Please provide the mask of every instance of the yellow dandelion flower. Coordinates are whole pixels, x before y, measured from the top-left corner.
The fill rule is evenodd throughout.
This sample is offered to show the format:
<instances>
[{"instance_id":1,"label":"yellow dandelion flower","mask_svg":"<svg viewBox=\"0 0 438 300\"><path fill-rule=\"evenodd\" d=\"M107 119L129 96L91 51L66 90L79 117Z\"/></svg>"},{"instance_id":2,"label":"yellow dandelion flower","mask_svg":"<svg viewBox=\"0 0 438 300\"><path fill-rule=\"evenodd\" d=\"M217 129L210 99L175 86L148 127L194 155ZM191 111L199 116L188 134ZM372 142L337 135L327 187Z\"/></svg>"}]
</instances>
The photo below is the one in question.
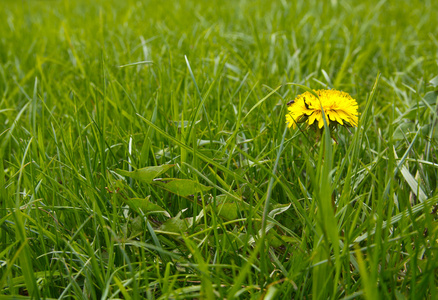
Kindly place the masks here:
<instances>
[{"instance_id":1,"label":"yellow dandelion flower","mask_svg":"<svg viewBox=\"0 0 438 300\"><path fill-rule=\"evenodd\" d=\"M339 123L337 124L357 127L358 121L358 103L347 93L331 89L333 90L313 90L318 95L319 99L309 92L306 92L296 97L288 107L288 113L286 116L286 121L289 128L292 127L295 129L298 123L305 122L310 126L316 122L318 127L321 129L324 125L323 116L321 108L321 104L327 117L326 120L328 125L332 122Z\"/></svg>"}]
</instances>

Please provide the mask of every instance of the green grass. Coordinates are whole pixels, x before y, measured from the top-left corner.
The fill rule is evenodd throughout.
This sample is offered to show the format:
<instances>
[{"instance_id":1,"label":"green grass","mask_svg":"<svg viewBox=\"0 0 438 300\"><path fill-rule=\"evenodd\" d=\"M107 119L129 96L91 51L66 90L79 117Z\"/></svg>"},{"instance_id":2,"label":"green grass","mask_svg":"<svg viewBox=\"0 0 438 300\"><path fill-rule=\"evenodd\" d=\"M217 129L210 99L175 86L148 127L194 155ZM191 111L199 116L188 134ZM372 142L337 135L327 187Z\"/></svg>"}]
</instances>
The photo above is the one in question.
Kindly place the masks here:
<instances>
[{"instance_id":1,"label":"green grass","mask_svg":"<svg viewBox=\"0 0 438 300\"><path fill-rule=\"evenodd\" d=\"M323 1L88 1L5 1L0 6L0 298L137 299L239 298L244 299L374 299L437 298L438 237L437 188L438 2L434 1ZM337 130L335 144L327 135L316 141L312 131L285 129L286 103L304 90L296 84L316 89L333 87L351 94L359 102L359 128Z\"/></svg>"}]
</instances>

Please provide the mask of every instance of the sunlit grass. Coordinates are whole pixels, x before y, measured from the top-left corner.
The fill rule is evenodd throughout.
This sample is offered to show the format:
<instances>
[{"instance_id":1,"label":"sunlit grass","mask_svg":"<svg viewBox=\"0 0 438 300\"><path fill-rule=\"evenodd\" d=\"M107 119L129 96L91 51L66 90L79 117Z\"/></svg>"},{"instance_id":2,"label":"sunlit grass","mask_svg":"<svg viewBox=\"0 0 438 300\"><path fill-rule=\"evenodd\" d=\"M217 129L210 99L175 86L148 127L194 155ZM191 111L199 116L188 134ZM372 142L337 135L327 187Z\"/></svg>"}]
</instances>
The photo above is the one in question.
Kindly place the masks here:
<instances>
[{"instance_id":1,"label":"sunlit grass","mask_svg":"<svg viewBox=\"0 0 438 300\"><path fill-rule=\"evenodd\" d=\"M436 298L437 238L437 97L438 9L436 0L413 4L409 1L366 1L354 5L344 1L153 1L2 1L0 15L0 291L6 297L101 299L273 298L277 299ZM287 103L305 91L300 85L313 89L335 88L346 92L359 102L359 127L343 128L321 136L303 126L293 129L286 128Z\"/></svg>"}]
</instances>

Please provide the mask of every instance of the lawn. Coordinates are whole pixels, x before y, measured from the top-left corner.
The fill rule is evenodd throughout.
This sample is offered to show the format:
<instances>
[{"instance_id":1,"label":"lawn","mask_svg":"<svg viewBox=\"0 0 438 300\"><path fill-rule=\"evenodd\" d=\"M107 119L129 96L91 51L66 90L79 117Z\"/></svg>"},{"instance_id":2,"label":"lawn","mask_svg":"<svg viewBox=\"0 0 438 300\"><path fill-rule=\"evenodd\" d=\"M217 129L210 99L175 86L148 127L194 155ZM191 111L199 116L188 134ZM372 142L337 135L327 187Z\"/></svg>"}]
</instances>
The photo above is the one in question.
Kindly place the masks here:
<instances>
[{"instance_id":1,"label":"lawn","mask_svg":"<svg viewBox=\"0 0 438 300\"><path fill-rule=\"evenodd\" d=\"M438 1L374 0L359 1L333 0L329 1L163 0L134 1L2 0L0 10L0 299L380 299L438 299L438 149ZM286 114L298 95L328 88L344 91L358 102L358 126L330 126L320 131L302 121L296 128L286 126Z\"/></svg>"}]
</instances>

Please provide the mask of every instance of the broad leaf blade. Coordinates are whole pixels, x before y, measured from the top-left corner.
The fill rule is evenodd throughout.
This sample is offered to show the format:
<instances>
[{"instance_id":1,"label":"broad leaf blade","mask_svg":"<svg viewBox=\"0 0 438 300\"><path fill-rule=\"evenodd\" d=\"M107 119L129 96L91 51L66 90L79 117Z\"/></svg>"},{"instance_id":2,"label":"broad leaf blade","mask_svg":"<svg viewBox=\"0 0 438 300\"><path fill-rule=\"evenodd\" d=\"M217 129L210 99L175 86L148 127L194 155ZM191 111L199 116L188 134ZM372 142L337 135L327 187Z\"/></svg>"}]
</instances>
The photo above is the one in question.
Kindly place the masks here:
<instances>
[{"instance_id":1,"label":"broad leaf blade","mask_svg":"<svg viewBox=\"0 0 438 300\"><path fill-rule=\"evenodd\" d=\"M149 197L143 199L139 198L121 198L130 208L139 213L140 213L140 211L144 213L162 213L169 217L170 217L169 213L164 209L158 205L151 202L150 201L150 196L147 196Z\"/></svg>"},{"instance_id":2,"label":"broad leaf blade","mask_svg":"<svg viewBox=\"0 0 438 300\"><path fill-rule=\"evenodd\" d=\"M216 207L217 215L227 220L233 220L237 219L241 210L238 205L239 204L232 202L234 203L226 203L220 204Z\"/></svg>"},{"instance_id":3,"label":"broad leaf blade","mask_svg":"<svg viewBox=\"0 0 438 300\"><path fill-rule=\"evenodd\" d=\"M165 164L166 165L156 166L152 166L139 169L130 172L125 170L117 169L116 172L121 175L124 176L130 177L137 180L148 183L151 183L153 180L155 178L162 174L174 166L175 165L171 165Z\"/></svg>"},{"instance_id":4,"label":"broad leaf blade","mask_svg":"<svg viewBox=\"0 0 438 300\"><path fill-rule=\"evenodd\" d=\"M167 180L154 181L153 183L171 192L180 196L187 197L187 196L202 192L205 192L211 189L211 187L205 186L195 181L186 179L165 179Z\"/></svg>"},{"instance_id":5,"label":"broad leaf blade","mask_svg":"<svg viewBox=\"0 0 438 300\"><path fill-rule=\"evenodd\" d=\"M185 209L184 210L178 213L175 217L170 219L165 222L160 226L159 230L164 231L177 233L181 233L186 231L191 225L193 221L192 218L186 219L181 219L181 214Z\"/></svg>"},{"instance_id":6,"label":"broad leaf blade","mask_svg":"<svg viewBox=\"0 0 438 300\"><path fill-rule=\"evenodd\" d=\"M428 82L433 86L436 87L438 86L438 76L435 77Z\"/></svg>"}]
</instances>

